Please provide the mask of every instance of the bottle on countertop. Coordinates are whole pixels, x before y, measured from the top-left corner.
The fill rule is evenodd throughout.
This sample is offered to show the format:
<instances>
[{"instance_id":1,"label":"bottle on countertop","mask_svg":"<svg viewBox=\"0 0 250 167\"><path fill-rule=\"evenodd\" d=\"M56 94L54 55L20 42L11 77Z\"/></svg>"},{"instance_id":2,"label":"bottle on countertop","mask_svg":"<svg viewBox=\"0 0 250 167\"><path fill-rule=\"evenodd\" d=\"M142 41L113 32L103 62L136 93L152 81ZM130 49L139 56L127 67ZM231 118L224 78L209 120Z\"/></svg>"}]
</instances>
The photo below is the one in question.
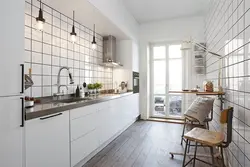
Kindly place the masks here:
<instances>
[{"instance_id":1,"label":"bottle on countertop","mask_svg":"<svg viewBox=\"0 0 250 167\"><path fill-rule=\"evenodd\" d=\"M75 95L76 93L76 97L80 97L80 89L78 84L77 86L76 91Z\"/></svg>"},{"instance_id":2,"label":"bottle on countertop","mask_svg":"<svg viewBox=\"0 0 250 167\"><path fill-rule=\"evenodd\" d=\"M79 89L80 87L80 95L79 93L80 97L84 97L84 92L82 86L80 85Z\"/></svg>"},{"instance_id":3,"label":"bottle on countertop","mask_svg":"<svg viewBox=\"0 0 250 167\"><path fill-rule=\"evenodd\" d=\"M84 81L83 86L84 96L87 97L89 95L87 87L87 85Z\"/></svg>"}]
</instances>

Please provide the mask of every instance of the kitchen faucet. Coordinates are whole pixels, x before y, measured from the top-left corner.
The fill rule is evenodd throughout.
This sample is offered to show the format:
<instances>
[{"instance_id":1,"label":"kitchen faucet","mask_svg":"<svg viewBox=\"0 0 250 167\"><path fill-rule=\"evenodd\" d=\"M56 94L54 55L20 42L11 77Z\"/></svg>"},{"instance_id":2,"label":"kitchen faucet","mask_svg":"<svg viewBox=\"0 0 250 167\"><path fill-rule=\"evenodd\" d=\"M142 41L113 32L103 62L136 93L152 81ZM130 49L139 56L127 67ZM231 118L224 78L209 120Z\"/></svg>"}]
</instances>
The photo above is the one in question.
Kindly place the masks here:
<instances>
[{"instance_id":1,"label":"kitchen faucet","mask_svg":"<svg viewBox=\"0 0 250 167\"><path fill-rule=\"evenodd\" d=\"M64 67L66 66L62 67L59 69L59 71L57 77L57 93L56 93L53 95L58 97L63 95L65 94L61 93L60 88L64 86L65 87L67 88L68 91L68 89L67 85L61 85L60 80L61 71L64 69L66 69L68 72L70 80L70 84L74 84L74 80L73 80L71 72L69 71L69 67Z\"/></svg>"}]
</instances>

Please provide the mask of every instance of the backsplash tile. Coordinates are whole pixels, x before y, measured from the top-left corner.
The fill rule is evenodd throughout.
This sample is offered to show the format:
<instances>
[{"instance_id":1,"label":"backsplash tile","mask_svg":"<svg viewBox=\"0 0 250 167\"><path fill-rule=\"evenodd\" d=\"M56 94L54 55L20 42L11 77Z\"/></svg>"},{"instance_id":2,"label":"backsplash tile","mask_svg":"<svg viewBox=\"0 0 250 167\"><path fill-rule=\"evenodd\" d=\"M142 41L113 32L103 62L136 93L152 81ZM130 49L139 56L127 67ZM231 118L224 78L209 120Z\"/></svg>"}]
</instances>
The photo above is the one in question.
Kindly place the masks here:
<instances>
[{"instance_id":1,"label":"backsplash tile","mask_svg":"<svg viewBox=\"0 0 250 167\"><path fill-rule=\"evenodd\" d=\"M250 64L250 0L227 0L225 1L211 0L209 12L206 18L206 25L205 34L208 48L214 52L223 55L222 62L222 67L219 67L219 59L209 54L207 56L207 80L213 80L216 86L218 82L218 73L220 69L222 71L222 75L221 79L223 88L226 92L224 108L230 106L234 107L233 130L233 140L228 149L226 154L229 162L232 167L241 167L250 166L250 91L250 77L249 72ZM211 124L212 129L219 131L220 127L219 121L220 111L219 107L214 109L215 115L214 119ZM219 103L216 102L217 107Z\"/></svg>"},{"instance_id":2,"label":"backsplash tile","mask_svg":"<svg viewBox=\"0 0 250 167\"><path fill-rule=\"evenodd\" d=\"M39 9L39 3L35 0L26 0L25 7L25 73L28 74L30 67L32 70L31 76L34 82L34 86L26 90L25 95L30 96L38 97L51 96L58 91L55 85L57 82L57 75L60 67L65 66L69 67L75 83L71 86L69 83L68 75L67 71L62 71L61 76L61 84L64 84L68 86L68 91L65 87L61 89L66 93L74 93L77 84L87 83L100 82L104 85L103 89L112 89L113 77L113 69L104 67L99 65L102 61L103 48L102 37L101 35L97 34L97 50L93 51L90 47L93 33L93 31L87 27L75 21L75 24L77 36L77 41L74 45L70 40L70 34L73 22L71 18L59 12L45 4L43 4L44 17L46 21L43 32L36 30L36 22L35 18L37 17Z\"/></svg>"}]
</instances>

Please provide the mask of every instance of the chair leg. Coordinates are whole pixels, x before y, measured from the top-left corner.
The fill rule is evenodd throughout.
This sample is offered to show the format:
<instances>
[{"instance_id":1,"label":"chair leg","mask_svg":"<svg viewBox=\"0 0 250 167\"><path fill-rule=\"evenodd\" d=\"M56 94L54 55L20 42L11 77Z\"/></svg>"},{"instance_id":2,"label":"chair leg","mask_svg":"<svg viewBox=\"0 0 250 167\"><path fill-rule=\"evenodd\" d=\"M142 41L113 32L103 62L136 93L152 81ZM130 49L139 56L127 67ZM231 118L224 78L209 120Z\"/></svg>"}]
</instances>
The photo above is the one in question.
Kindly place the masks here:
<instances>
[{"instance_id":1,"label":"chair leg","mask_svg":"<svg viewBox=\"0 0 250 167\"><path fill-rule=\"evenodd\" d=\"M215 162L213 150L213 147L210 147L210 149L212 160L212 167L215 167Z\"/></svg>"},{"instance_id":2,"label":"chair leg","mask_svg":"<svg viewBox=\"0 0 250 167\"><path fill-rule=\"evenodd\" d=\"M185 162L186 158L187 148L189 140L187 138L186 143L184 154L183 163L182 167L185 167Z\"/></svg>"},{"instance_id":3,"label":"chair leg","mask_svg":"<svg viewBox=\"0 0 250 167\"><path fill-rule=\"evenodd\" d=\"M190 149L191 141L188 141L188 146L187 153L189 153Z\"/></svg>"},{"instance_id":4,"label":"chair leg","mask_svg":"<svg viewBox=\"0 0 250 167\"><path fill-rule=\"evenodd\" d=\"M183 144L183 140L185 139L183 139L185 131L186 125L186 119L185 117L184 124L181 138L181 145Z\"/></svg>"},{"instance_id":5,"label":"chair leg","mask_svg":"<svg viewBox=\"0 0 250 167\"><path fill-rule=\"evenodd\" d=\"M223 167L225 167L224 158L223 151L223 147L220 147L221 151L222 164Z\"/></svg>"},{"instance_id":6,"label":"chair leg","mask_svg":"<svg viewBox=\"0 0 250 167\"><path fill-rule=\"evenodd\" d=\"M196 156L197 148L197 142L195 142L195 147L194 156L193 163L193 167L195 167Z\"/></svg>"},{"instance_id":7,"label":"chair leg","mask_svg":"<svg viewBox=\"0 0 250 167\"><path fill-rule=\"evenodd\" d=\"M188 151L187 151L189 154L191 142L189 140L188 147ZM191 129L193 129L193 121L191 121Z\"/></svg>"},{"instance_id":8,"label":"chair leg","mask_svg":"<svg viewBox=\"0 0 250 167\"><path fill-rule=\"evenodd\" d=\"M208 131L209 129L209 122L207 122L207 127L206 127Z\"/></svg>"}]
</instances>

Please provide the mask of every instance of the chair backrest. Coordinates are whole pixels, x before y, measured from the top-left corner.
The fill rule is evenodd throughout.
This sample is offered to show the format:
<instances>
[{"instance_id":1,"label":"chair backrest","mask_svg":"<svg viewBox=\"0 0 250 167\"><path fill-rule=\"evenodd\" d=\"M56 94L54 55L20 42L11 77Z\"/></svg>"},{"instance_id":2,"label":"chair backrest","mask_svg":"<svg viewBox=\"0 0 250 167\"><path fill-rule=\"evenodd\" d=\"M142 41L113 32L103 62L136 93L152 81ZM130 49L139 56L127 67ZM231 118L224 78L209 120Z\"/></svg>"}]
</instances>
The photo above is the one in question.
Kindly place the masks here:
<instances>
[{"instance_id":1,"label":"chair backrest","mask_svg":"<svg viewBox=\"0 0 250 167\"><path fill-rule=\"evenodd\" d=\"M229 146L229 145L232 141L232 129L233 113L233 107L229 107L227 110L226 114L226 118L227 118L225 123L227 123L227 141L225 142L224 143L223 147L225 148Z\"/></svg>"}]
</instances>

